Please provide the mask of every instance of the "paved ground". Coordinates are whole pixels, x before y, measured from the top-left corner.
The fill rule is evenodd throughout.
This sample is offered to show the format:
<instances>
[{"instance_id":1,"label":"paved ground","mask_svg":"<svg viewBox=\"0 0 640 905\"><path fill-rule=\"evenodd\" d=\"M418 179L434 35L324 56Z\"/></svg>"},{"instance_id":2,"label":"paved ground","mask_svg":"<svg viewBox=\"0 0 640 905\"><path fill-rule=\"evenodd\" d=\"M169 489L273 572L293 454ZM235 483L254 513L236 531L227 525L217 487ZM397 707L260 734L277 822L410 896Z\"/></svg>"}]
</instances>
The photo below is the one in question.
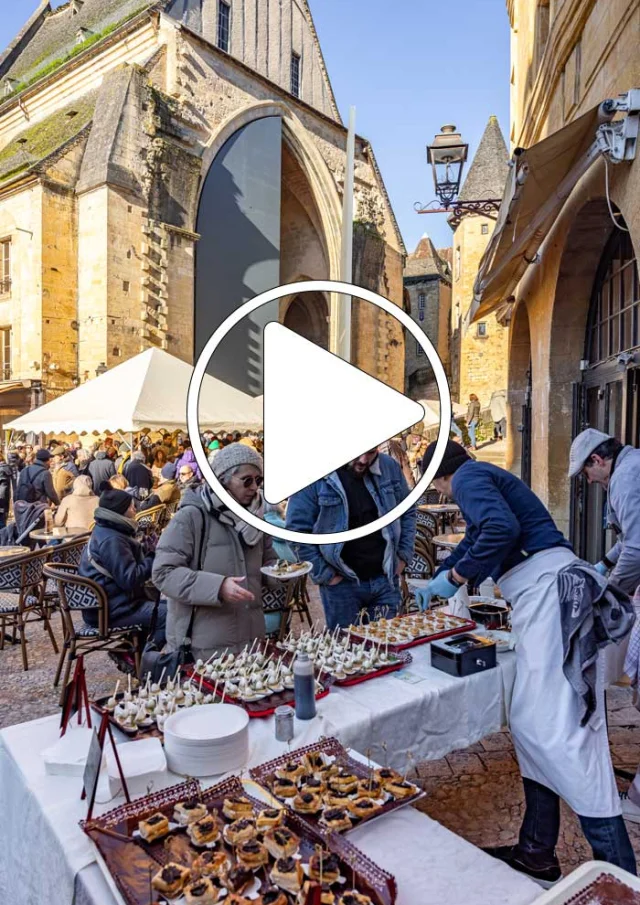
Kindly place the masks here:
<instances>
[{"instance_id":1,"label":"paved ground","mask_svg":"<svg viewBox=\"0 0 640 905\"><path fill-rule=\"evenodd\" d=\"M417 768L417 780L429 795L420 803L421 809L459 835L478 845L504 844L515 840L522 815L522 788L509 734L504 732L486 738L482 742L439 761L421 763ZM0 727L36 718L57 712L57 694L51 687L56 659L47 638L37 625L29 630L30 670L22 673L19 649L8 647L0 653ZM640 714L632 705L630 688L617 688L609 693L609 733L614 763L633 773L640 760ZM564 868L568 870L589 859L590 852L582 836L578 822L568 808L564 808L559 854ZM87 659L89 691L93 697L111 692L118 673L105 655L98 654ZM640 826L628 824L635 850L640 863ZM312 609L314 619L322 614L315 594ZM60 637L60 625L56 622L56 634Z\"/></svg>"}]
</instances>

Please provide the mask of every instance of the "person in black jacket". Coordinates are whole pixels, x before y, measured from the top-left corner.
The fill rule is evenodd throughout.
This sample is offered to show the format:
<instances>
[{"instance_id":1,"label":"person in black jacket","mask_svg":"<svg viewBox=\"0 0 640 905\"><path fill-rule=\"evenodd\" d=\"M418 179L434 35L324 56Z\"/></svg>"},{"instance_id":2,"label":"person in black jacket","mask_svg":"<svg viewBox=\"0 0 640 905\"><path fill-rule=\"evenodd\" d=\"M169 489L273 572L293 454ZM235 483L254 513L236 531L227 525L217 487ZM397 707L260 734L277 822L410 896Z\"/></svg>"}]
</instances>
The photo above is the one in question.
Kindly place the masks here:
<instances>
[{"instance_id":1,"label":"person in black jacket","mask_svg":"<svg viewBox=\"0 0 640 905\"><path fill-rule=\"evenodd\" d=\"M20 447L16 447L16 449L9 452L7 456L7 463L11 469L12 475L11 481L12 485L12 492L15 499L17 490L20 473L25 468L25 463L21 453Z\"/></svg>"},{"instance_id":2,"label":"person in black jacket","mask_svg":"<svg viewBox=\"0 0 640 905\"><path fill-rule=\"evenodd\" d=\"M103 491L99 499L99 505L94 514L95 526L79 565L79 574L95 582L104 588L108 598L110 627L142 626L143 633L149 630L155 604L147 597L145 586L151 576L154 554L146 554L142 546L136 539L135 510L131 496L125 491L111 488ZM154 639L160 647L164 644L166 613L166 603L160 602L158 612L158 617ZM99 623L97 612L85 610L82 614L87 625L95 626Z\"/></svg>"},{"instance_id":3,"label":"person in black jacket","mask_svg":"<svg viewBox=\"0 0 640 905\"><path fill-rule=\"evenodd\" d=\"M52 457L50 452L45 449L39 449L36 454L34 463L23 469L20 475L18 490L29 488L33 488L33 502L37 501L59 505L60 501L54 487L53 478L50 471L50 466Z\"/></svg>"},{"instance_id":4,"label":"person in black jacket","mask_svg":"<svg viewBox=\"0 0 640 905\"><path fill-rule=\"evenodd\" d=\"M5 460L3 455L0 452L0 528L5 527L10 506L12 482L12 470Z\"/></svg>"},{"instance_id":5,"label":"person in black jacket","mask_svg":"<svg viewBox=\"0 0 640 905\"><path fill-rule=\"evenodd\" d=\"M107 451L102 445L95 455L94 460L88 465L88 472L92 480L95 492L98 492L104 482L108 481L112 476L116 474L116 470L113 462L107 455Z\"/></svg>"},{"instance_id":6,"label":"person in black jacket","mask_svg":"<svg viewBox=\"0 0 640 905\"><path fill-rule=\"evenodd\" d=\"M153 476L151 470L145 465L145 454L141 451L137 451L132 454L131 459L123 466L123 473L132 488L149 492L153 489Z\"/></svg>"}]
</instances>

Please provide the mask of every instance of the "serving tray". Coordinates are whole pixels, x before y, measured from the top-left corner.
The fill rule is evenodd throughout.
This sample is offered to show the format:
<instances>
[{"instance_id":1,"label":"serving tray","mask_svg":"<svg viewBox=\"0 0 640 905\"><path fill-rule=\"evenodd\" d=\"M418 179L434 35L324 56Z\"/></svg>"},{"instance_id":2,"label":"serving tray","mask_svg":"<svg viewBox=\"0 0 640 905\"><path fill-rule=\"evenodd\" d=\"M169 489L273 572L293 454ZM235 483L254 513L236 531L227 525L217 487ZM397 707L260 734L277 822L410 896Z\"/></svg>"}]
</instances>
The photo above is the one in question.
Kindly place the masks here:
<instances>
[{"instance_id":1,"label":"serving tray","mask_svg":"<svg viewBox=\"0 0 640 905\"><path fill-rule=\"evenodd\" d=\"M455 619L458 624L445 630L423 635L408 641L400 642L388 642L388 647L395 652L405 650L458 634L471 631L477 627L476 621L451 616L450 619ZM353 637L375 641L377 640L369 636L367 632L367 626L363 626L361 629L355 627L348 629Z\"/></svg>"}]
</instances>

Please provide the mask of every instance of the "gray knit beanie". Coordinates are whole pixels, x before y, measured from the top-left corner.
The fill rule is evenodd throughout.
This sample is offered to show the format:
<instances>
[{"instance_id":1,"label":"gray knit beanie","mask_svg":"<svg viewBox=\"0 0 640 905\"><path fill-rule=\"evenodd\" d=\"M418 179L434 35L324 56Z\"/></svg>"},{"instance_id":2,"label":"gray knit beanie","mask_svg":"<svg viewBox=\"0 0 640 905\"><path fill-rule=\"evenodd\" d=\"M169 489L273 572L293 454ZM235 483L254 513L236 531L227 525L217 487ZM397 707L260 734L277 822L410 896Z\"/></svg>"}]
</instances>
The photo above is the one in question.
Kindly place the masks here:
<instances>
[{"instance_id":1,"label":"gray knit beanie","mask_svg":"<svg viewBox=\"0 0 640 905\"><path fill-rule=\"evenodd\" d=\"M261 455L253 448L241 443L231 443L219 451L216 455L211 464L212 469L216 477L220 479L228 470L244 465L251 465L257 468L262 474L263 466L263 460Z\"/></svg>"}]
</instances>

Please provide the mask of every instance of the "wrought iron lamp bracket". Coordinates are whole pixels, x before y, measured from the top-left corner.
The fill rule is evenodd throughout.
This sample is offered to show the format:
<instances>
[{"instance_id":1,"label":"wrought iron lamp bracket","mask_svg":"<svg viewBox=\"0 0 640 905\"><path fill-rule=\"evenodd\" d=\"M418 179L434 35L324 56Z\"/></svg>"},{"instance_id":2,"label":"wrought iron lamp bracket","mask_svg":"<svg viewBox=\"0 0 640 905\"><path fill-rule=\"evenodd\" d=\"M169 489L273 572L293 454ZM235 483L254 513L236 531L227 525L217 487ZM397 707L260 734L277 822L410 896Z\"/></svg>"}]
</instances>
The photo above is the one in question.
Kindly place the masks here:
<instances>
[{"instance_id":1,"label":"wrought iron lamp bracket","mask_svg":"<svg viewBox=\"0 0 640 905\"><path fill-rule=\"evenodd\" d=\"M501 199L482 199L484 200L456 201L444 204L439 200L434 200L426 205L416 202L414 208L418 214L441 213L450 213L450 224L455 231L463 218L470 215L481 216L496 220L501 203Z\"/></svg>"}]
</instances>

